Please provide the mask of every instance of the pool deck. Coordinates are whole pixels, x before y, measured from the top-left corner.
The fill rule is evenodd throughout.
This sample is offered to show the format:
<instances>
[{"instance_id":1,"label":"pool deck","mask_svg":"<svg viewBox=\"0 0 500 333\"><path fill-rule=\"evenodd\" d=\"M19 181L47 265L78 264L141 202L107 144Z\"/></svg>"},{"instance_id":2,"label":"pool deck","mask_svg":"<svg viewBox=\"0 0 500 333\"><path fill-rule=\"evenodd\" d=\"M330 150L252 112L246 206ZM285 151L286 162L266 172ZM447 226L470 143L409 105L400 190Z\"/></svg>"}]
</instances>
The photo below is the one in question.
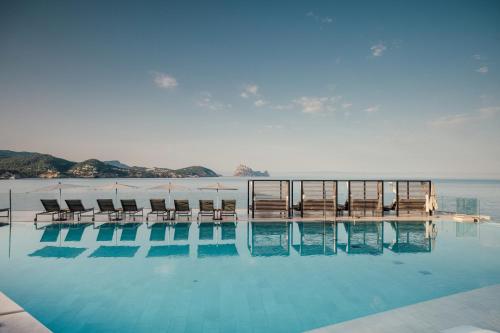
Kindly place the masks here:
<instances>
[{"instance_id":1,"label":"pool deck","mask_svg":"<svg viewBox=\"0 0 500 333\"><path fill-rule=\"evenodd\" d=\"M2 333L6 332L15 333L41 333L52 332L33 317L17 304L0 291L0 332Z\"/></svg>"},{"instance_id":2,"label":"pool deck","mask_svg":"<svg viewBox=\"0 0 500 333\"><path fill-rule=\"evenodd\" d=\"M492 286L481 288L411 305L372 315L316 329L308 332L319 333L354 332L360 333L367 332L382 332L386 333L399 332L431 332L454 333L477 333L500 332L500 284Z\"/></svg>"}]
</instances>

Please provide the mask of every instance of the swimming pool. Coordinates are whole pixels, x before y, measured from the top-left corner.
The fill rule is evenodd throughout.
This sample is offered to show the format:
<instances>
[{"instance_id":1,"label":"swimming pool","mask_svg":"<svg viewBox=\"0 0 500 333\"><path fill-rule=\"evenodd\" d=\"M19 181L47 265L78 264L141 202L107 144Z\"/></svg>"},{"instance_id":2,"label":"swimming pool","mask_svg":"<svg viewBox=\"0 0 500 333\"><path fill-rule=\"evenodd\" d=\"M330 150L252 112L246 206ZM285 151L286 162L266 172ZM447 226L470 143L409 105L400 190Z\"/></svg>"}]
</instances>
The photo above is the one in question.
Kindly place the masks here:
<instances>
[{"instance_id":1,"label":"swimming pool","mask_svg":"<svg viewBox=\"0 0 500 333\"><path fill-rule=\"evenodd\" d=\"M447 222L432 224L420 222L363 222L353 223L293 222L244 222L216 224L179 223L175 225L132 223L125 225L110 223L75 225L51 225L37 229L29 222L0 227L0 289L54 332L86 332L95 331L146 332L153 331L189 332L299 332L434 298L493 284L500 283L500 227L495 223L474 224Z\"/></svg>"}]
</instances>

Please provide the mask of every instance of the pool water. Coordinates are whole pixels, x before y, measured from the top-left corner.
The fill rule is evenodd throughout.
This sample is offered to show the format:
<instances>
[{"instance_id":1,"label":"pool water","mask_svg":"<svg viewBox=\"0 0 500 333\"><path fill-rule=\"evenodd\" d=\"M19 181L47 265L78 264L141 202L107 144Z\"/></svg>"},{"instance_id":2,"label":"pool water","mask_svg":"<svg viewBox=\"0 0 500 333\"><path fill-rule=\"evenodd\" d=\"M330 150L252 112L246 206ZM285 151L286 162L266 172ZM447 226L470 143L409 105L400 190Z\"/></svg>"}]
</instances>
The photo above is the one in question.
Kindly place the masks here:
<instances>
[{"instance_id":1,"label":"pool water","mask_svg":"<svg viewBox=\"0 0 500 333\"><path fill-rule=\"evenodd\" d=\"M475 224L446 222L431 223L415 222L394 223L384 222L330 223L246 222L216 224L179 223L175 225L136 223L124 225L103 222L80 225L56 225L21 223L0 227L0 289L54 332L300 332L438 297L500 283L500 226L494 223Z\"/></svg>"}]
</instances>

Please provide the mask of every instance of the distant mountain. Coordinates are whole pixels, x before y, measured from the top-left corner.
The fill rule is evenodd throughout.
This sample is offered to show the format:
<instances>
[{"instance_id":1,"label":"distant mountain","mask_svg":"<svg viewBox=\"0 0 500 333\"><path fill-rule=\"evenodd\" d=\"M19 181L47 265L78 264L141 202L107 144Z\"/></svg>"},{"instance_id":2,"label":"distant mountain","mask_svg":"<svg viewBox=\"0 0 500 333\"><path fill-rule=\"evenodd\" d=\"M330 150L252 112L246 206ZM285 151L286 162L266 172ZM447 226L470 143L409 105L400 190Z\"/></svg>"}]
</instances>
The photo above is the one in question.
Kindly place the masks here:
<instances>
[{"instance_id":1,"label":"distant mountain","mask_svg":"<svg viewBox=\"0 0 500 333\"><path fill-rule=\"evenodd\" d=\"M245 165L241 164L236 168L236 169L233 175L235 176L242 177L269 177L269 174L267 170L262 172L260 171L255 171L251 168Z\"/></svg>"},{"instance_id":2,"label":"distant mountain","mask_svg":"<svg viewBox=\"0 0 500 333\"><path fill-rule=\"evenodd\" d=\"M81 162L74 162L52 156L52 155L29 152L18 152L6 150L0 150L0 179L17 178L61 178L65 177L88 178L158 178L211 177L220 176L210 169L200 166L192 166L176 170L174 169L163 168L129 167L117 161L110 162L117 162L121 165L126 166L125 168L105 162L100 161L96 159L91 159Z\"/></svg>"},{"instance_id":3,"label":"distant mountain","mask_svg":"<svg viewBox=\"0 0 500 333\"><path fill-rule=\"evenodd\" d=\"M74 177L81 178L108 178L123 177L127 177L128 175L127 169L124 169L116 167L100 161L96 159L90 159L76 164L68 170L68 174Z\"/></svg>"},{"instance_id":4,"label":"distant mountain","mask_svg":"<svg viewBox=\"0 0 500 333\"><path fill-rule=\"evenodd\" d=\"M45 175L50 175L50 178L63 176L67 171L77 163L59 158L46 154L27 152L17 152L5 150L0 150L0 178L7 178L14 176L17 178L45 177Z\"/></svg>"},{"instance_id":5,"label":"distant mountain","mask_svg":"<svg viewBox=\"0 0 500 333\"><path fill-rule=\"evenodd\" d=\"M103 161L104 163L118 168L124 169L128 169L131 167L125 164L124 164L117 160L112 160L108 161Z\"/></svg>"},{"instance_id":6,"label":"distant mountain","mask_svg":"<svg viewBox=\"0 0 500 333\"><path fill-rule=\"evenodd\" d=\"M184 177L196 177L196 175L201 175L201 177L218 177L219 175L212 170L201 166L189 166L191 167L187 167L175 170L175 172Z\"/></svg>"}]
</instances>

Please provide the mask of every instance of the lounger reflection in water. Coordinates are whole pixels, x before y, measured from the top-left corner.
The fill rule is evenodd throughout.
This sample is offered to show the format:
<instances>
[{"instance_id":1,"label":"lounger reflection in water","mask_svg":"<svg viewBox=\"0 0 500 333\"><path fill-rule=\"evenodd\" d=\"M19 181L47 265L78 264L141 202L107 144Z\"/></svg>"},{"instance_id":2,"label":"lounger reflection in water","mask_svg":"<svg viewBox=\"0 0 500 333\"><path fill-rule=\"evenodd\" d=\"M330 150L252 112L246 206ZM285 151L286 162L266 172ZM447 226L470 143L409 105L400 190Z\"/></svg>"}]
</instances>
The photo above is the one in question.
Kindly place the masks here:
<instances>
[{"instance_id":1,"label":"lounger reflection in water","mask_svg":"<svg viewBox=\"0 0 500 333\"><path fill-rule=\"evenodd\" d=\"M173 239L177 241L183 240L182 241L186 240L187 241L189 237L189 232L191 225L191 223L176 223L174 226L174 234Z\"/></svg>"},{"instance_id":2,"label":"lounger reflection in water","mask_svg":"<svg viewBox=\"0 0 500 333\"><path fill-rule=\"evenodd\" d=\"M33 257L52 258L59 258L72 259L77 257L84 252L87 248L73 247L68 247L60 246L62 247L54 246L46 246L38 250L37 250L27 256Z\"/></svg>"},{"instance_id":3,"label":"lounger reflection in water","mask_svg":"<svg viewBox=\"0 0 500 333\"><path fill-rule=\"evenodd\" d=\"M346 243L338 244L339 249L340 248L349 254L360 254L379 255L383 253L384 243L383 245L384 222L372 222L344 222L344 227L347 235L347 239Z\"/></svg>"},{"instance_id":4,"label":"lounger reflection in water","mask_svg":"<svg viewBox=\"0 0 500 333\"><path fill-rule=\"evenodd\" d=\"M149 241L165 241L167 238L167 231L171 230L170 229L170 226L164 223L155 223L149 227L150 233Z\"/></svg>"},{"instance_id":5,"label":"lounger reflection in water","mask_svg":"<svg viewBox=\"0 0 500 333\"><path fill-rule=\"evenodd\" d=\"M236 238L236 224L232 222L223 222L220 224L221 236L221 240L235 240Z\"/></svg>"},{"instance_id":6,"label":"lounger reflection in water","mask_svg":"<svg viewBox=\"0 0 500 333\"><path fill-rule=\"evenodd\" d=\"M391 226L395 233L395 239L393 242L383 245L388 249L396 253L420 253L431 252L431 236L428 229L433 227L432 222L418 221L413 222L409 221L404 222L391 222Z\"/></svg>"},{"instance_id":7,"label":"lounger reflection in water","mask_svg":"<svg viewBox=\"0 0 500 333\"><path fill-rule=\"evenodd\" d=\"M238 256L238 252L235 244L205 244L203 245L198 245L197 254L199 258L209 257L232 256Z\"/></svg>"},{"instance_id":8,"label":"lounger reflection in water","mask_svg":"<svg viewBox=\"0 0 500 333\"><path fill-rule=\"evenodd\" d=\"M198 226L199 232L199 240L213 240L214 238L214 232L215 224L213 223L203 223Z\"/></svg>"},{"instance_id":9,"label":"lounger reflection in water","mask_svg":"<svg viewBox=\"0 0 500 333\"><path fill-rule=\"evenodd\" d=\"M290 253L290 244L289 240L290 228L291 223L287 222L249 222L247 225L247 232L248 236L247 243L248 248L252 256L288 256Z\"/></svg>"},{"instance_id":10,"label":"lounger reflection in water","mask_svg":"<svg viewBox=\"0 0 500 333\"><path fill-rule=\"evenodd\" d=\"M55 242L58 240L61 230L61 226L52 224L48 225L43 228L43 232L41 237L40 242Z\"/></svg>"},{"instance_id":11,"label":"lounger reflection in water","mask_svg":"<svg viewBox=\"0 0 500 333\"><path fill-rule=\"evenodd\" d=\"M116 223L104 223L98 227L99 230L98 233L96 241L101 242L112 241L114 238L115 231L118 228Z\"/></svg>"},{"instance_id":12,"label":"lounger reflection in water","mask_svg":"<svg viewBox=\"0 0 500 333\"><path fill-rule=\"evenodd\" d=\"M86 224L80 223L82 224L73 225L69 226L68 231L64 240L67 241L74 242L78 242L82 240L83 235L86 228L92 224L88 223L84 223Z\"/></svg>"},{"instance_id":13,"label":"lounger reflection in water","mask_svg":"<svg viewBox=\"0 0 500 333\"><path fill-rule=\"evenodd\" d=\"M139 223L128 223L118 227L121 229L121 233L120 240L123 241L135 241L137 236L137 231L141 224Z\"/></svg>"},{"instance_id":14,"label":"lounger reflection in water","mask_svg":"<svg viewBox=\"0 0 500 333\"><path fill-rule=\"evenodd\" d=\"M136 253L140 247L138 246L106 246L102 245L96 249L93 253L88 256L91 258L121 258L119 257L129 258L134 257Z\"/></svg>"},{"instance_id":15,"label":"lounger reflection in water","mask_svg":"<svg viewBox=\"0 0 500 333\"><path fill-rule=\"evenodd\" d=\"M183 245L165 245L151 246L151 247L147 255L147 257L165 257L178 256L182 257L189 256L189 246L190 245L187 244Z\"/></svg>"},{"instance_id":16,"label":"lounger reflection in water","mask_svg":"<svg viewBox=\"0 0 500 333\"><path fill-rule=\"evenodd\" d=\"M327 222L297 222L297 228L293 231L298 231L298 235L292 239L294 240L293 247L301 256L320 255L332 255L337 253L337 223Z\"/></svg>"}]
</instances>

